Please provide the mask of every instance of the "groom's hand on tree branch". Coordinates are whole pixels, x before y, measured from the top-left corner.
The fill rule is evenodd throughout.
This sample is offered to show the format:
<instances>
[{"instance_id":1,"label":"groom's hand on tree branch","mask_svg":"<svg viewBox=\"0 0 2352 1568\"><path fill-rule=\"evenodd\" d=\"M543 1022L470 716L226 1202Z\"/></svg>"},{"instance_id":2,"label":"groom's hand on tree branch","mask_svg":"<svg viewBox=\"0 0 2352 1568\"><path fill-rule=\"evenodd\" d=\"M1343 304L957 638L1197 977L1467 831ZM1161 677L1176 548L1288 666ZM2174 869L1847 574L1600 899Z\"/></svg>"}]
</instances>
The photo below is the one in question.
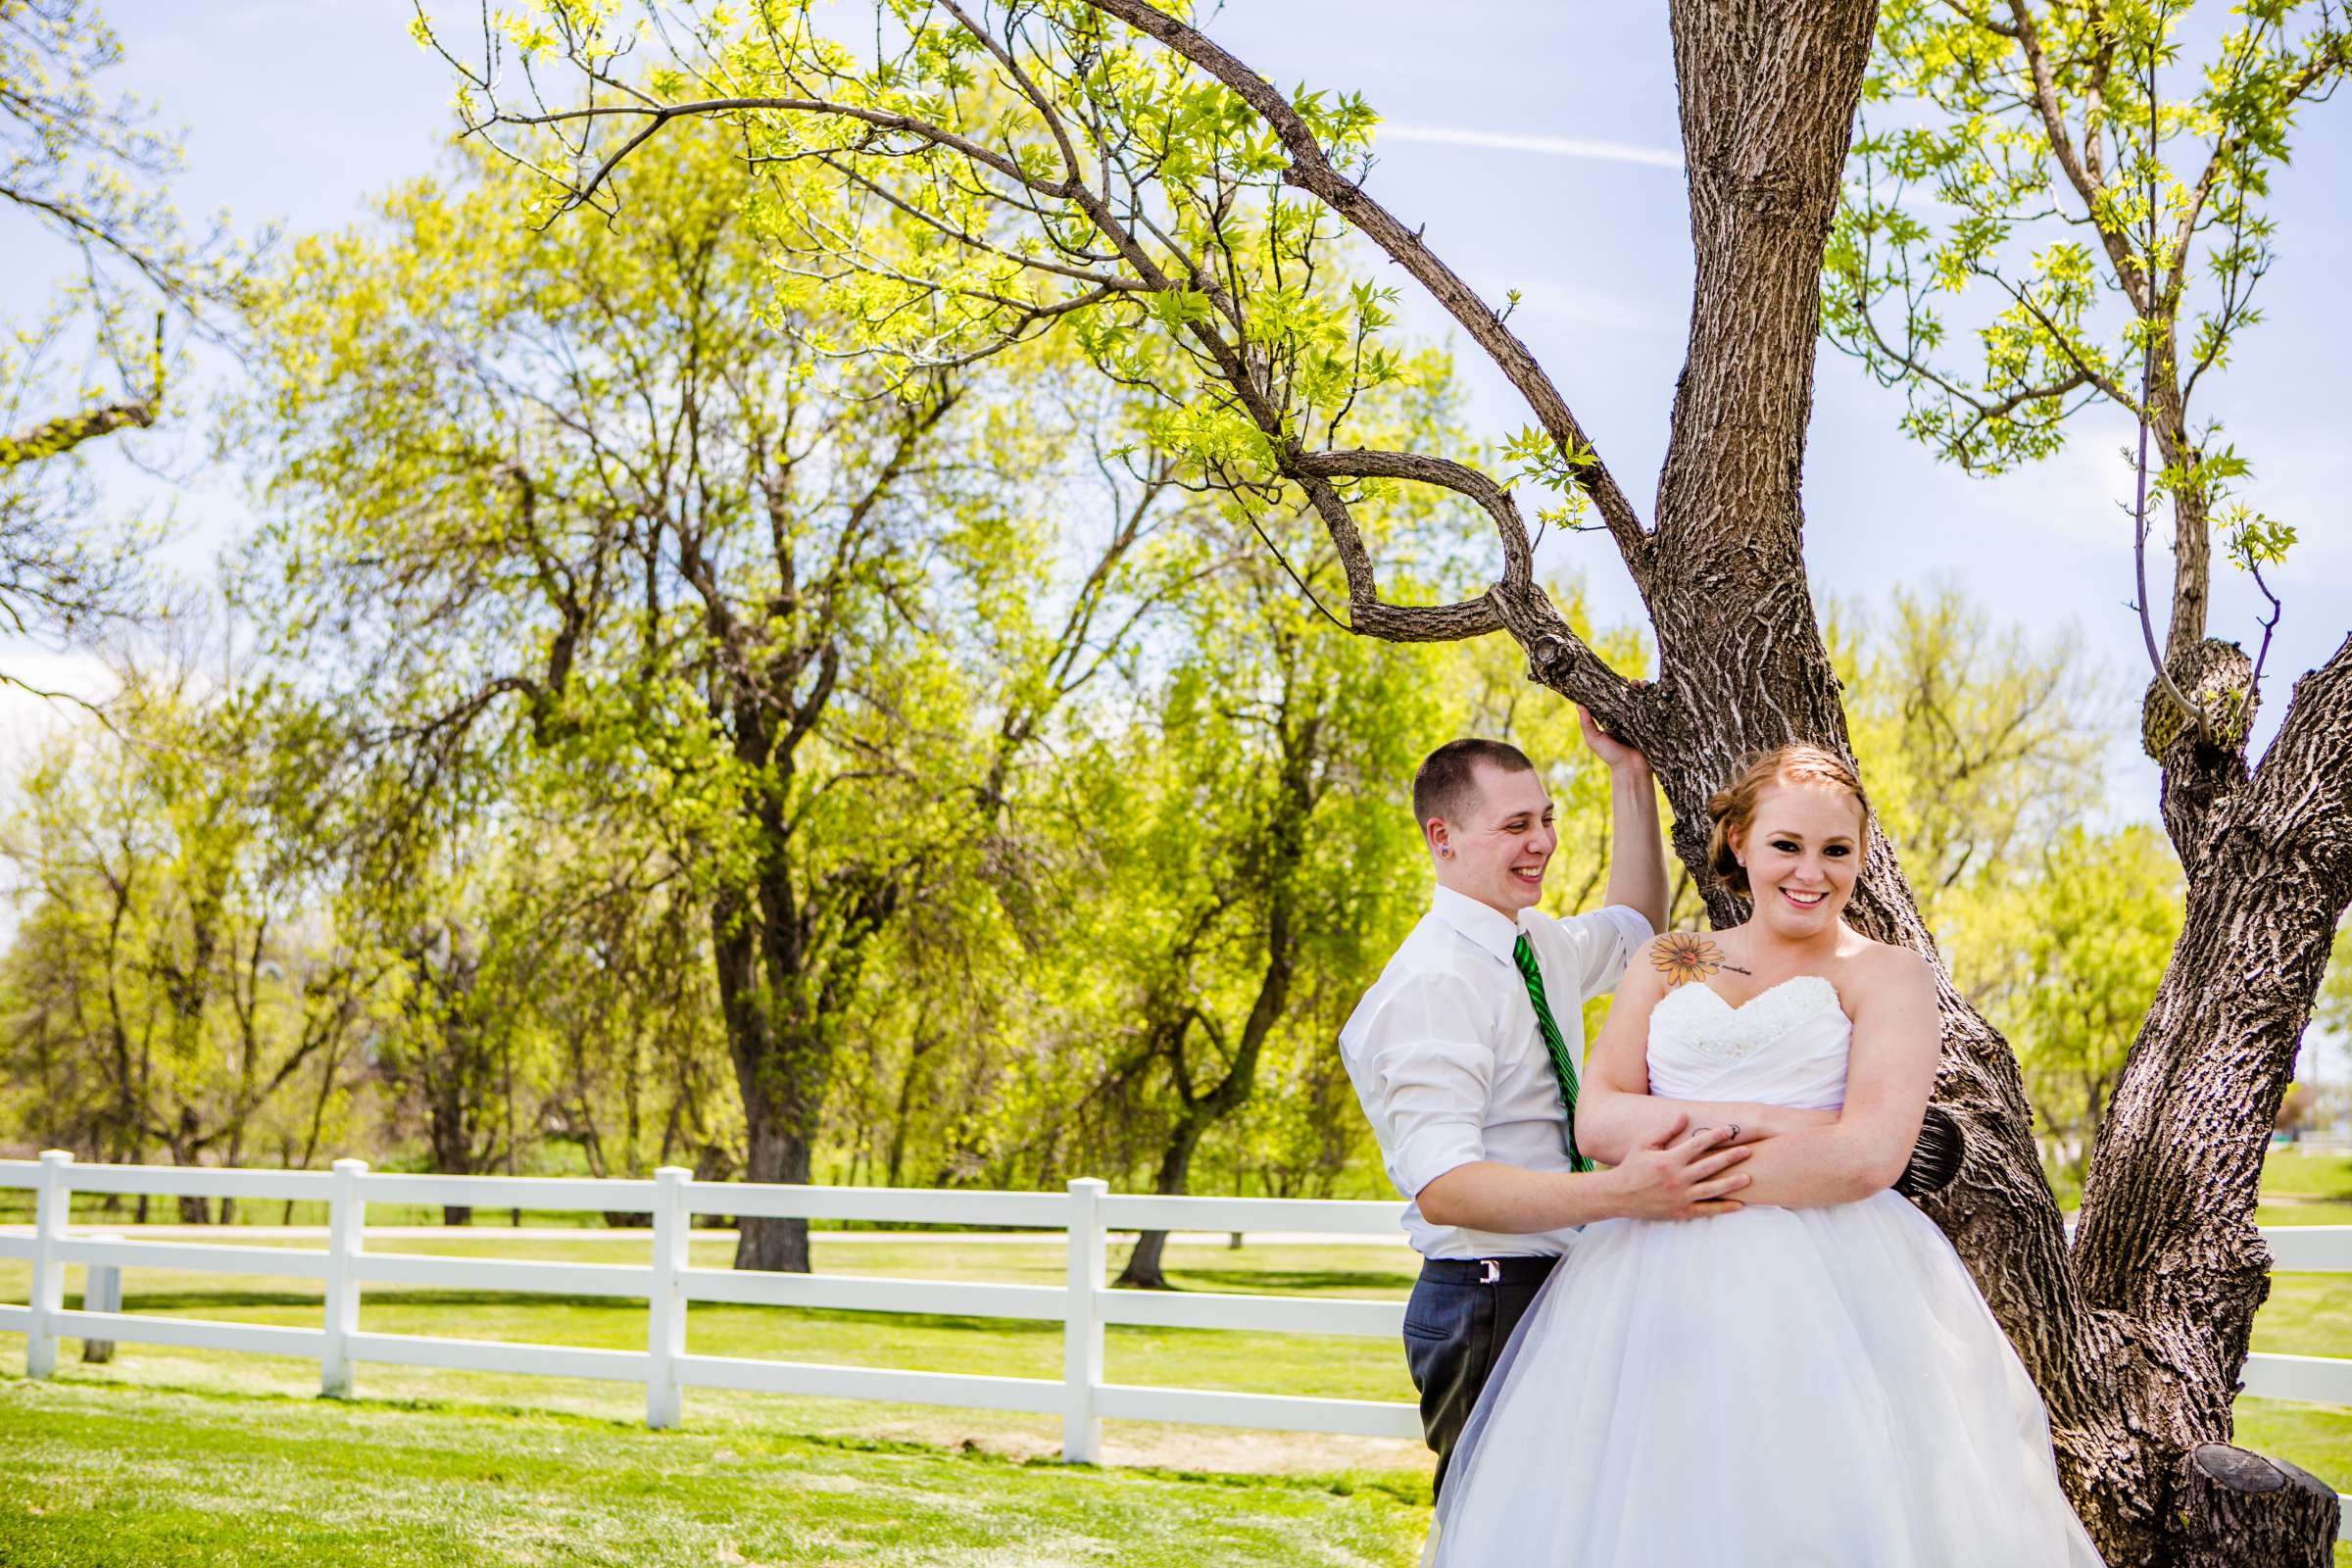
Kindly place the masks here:
<instances>
[{"instance_id":1,"label":"groom's hand on tree branch","mask_svg":"<svg viewBox=\"0 0 2352 1568\"><path fill-rule=\"evenodd\" d=\"M1655 783L1647 760L1636 747L1608 735L1582 706L1577 710L1586 743L1611 770L1612 842L1606 902L1638 910L1654 931L1664 929L1670 905Z\"/></svg>"},{"instance_id":2,"label":"groom's hand on tree branch","mask_svg":"<svg viewBox=\"0 0 2352 1568\"><path fill-rule=\"evenodd\" d=\"M1645 775L1651 770L1643 754L1634 746L1609 735L1599 725L1587 709L1580 706L1577 710L1582 732L1587 745L1612 771L1632 768Z\"/></svg>"}]
</instances>

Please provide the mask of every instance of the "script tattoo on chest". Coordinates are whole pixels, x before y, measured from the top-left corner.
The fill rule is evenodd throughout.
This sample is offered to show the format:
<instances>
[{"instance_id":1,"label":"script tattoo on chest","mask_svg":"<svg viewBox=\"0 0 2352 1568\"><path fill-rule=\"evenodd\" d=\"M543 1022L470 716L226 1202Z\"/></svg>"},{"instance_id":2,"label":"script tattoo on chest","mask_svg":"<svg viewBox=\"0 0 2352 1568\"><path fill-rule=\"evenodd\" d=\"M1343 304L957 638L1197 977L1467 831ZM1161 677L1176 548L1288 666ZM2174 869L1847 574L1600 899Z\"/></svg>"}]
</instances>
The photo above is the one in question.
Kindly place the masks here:
<instances>
[{"instance_id":1,"label":"script tattoo on chest","mask_svg":"<svg viewBox=\"0 0 2352 1568\"><path fill-rule=\"evenodd\" d=\"M1653 968L1665 976L1670 989L1706 978L1722 970L1748 976L1749 969L1728 962L1723 951L1711 938L1697 932L1671 932L1663 935L1653 944L1650 958Z\"/></svg>"}]
</instances>

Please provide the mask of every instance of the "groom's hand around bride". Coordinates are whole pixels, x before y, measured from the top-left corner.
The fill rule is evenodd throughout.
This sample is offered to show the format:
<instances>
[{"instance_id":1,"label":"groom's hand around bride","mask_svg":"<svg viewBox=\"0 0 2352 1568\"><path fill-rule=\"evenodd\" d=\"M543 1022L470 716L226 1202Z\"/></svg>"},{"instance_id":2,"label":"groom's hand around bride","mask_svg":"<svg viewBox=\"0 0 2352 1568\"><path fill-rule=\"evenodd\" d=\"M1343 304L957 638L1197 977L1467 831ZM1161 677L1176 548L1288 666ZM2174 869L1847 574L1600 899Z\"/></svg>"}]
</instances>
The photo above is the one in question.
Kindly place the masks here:
<instances>
[{"instance_id":1,"label":"groom's hand around bride","mask_svg":"<svg viewBox=\"0 0 2352 1568\"><path fill-rule=\"evenodd\" d=\"M1732 1124L1686 1131L1689 1115L1678 1112L1654 1140L1634 1148L1616 1167L1581 1173L1536 1171L1483 1158L1454 1167L1422 1187L1415 1200L1424 1218L1432 1224L1506 1234L1538 1233L1610 1218L1684 1219L1732 1212L1743 1205L1729 1196L1749 1184L1750 1176L1734 1168L1747 1159L1754 1146L1740 1143L1741 1129Z\"/></svg>"},{"instance_id":2,"label":"groom's hand around bride","mask_svg":"<svg viewBox=\"0 0 2352 1568\"><path fill-rule=\"evenodd\" d=\"M1623 1162L1611 1170L1592 1173L1590 1180L1613 1182L1620 1187L1615 1212L1627 1217L1645 1219L1687 1219L1736 1211L1743 1205L1730 1195L1749 1185L1750 1175L1734 1168L1748 1158L1753 1145L1738 1145L1741 1130L1736 1125L1697 1128L1685 1133L1688 1117L1678 1114L1663 1136L1634 1149Z\"/></svg>"}]
</instances>

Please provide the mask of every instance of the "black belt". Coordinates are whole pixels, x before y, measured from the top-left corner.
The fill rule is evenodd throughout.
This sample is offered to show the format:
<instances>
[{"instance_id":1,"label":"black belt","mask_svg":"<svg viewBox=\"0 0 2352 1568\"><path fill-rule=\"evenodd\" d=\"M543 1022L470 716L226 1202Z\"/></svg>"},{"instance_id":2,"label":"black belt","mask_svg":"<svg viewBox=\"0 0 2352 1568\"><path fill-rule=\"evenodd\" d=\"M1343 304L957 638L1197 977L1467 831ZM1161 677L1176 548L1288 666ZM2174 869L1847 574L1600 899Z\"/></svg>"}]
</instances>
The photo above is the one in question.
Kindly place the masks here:
<instances>
[{"instance_id":1,"label":"black belt","mask_svg":"<svg viewBox=\"0 0 2352 1568\"><path fill-rule=\"evenodd\" d=\"M1497 1284L1517 1286L1541 1284L1559 1260L1556 1255L1518 1255L1474 1259L1423 1259L1420 1278L1446 1285Z\"/></svg>"}]
</instances>

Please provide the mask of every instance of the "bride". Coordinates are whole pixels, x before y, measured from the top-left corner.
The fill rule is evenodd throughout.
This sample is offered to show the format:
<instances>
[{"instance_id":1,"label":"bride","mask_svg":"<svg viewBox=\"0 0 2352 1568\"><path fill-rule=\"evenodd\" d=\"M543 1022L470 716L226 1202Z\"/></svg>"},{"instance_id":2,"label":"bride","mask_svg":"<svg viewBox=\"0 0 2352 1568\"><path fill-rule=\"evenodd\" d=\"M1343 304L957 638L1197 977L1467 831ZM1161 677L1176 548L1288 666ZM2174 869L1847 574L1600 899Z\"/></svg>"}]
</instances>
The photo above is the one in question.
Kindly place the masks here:
<instances>
[{"instance_id":1,"label":"bride","mask_svg":"<svg viewBox=\"0 0 2352 1568\"><path fill-rule=\"evenodd\" d=\"M1577 1144L1599 1159L1619 1160L1676 1111L1700 1124L1748 1119L1739 1137L1756 1142L1741 1211L1699 1221L1610 1220L1589 1227L1541 1294L1469 1422L1441 1499L1434 1561L1458 1568L1550 1563L1572 1568L1794 1568L2096 1567L2100 1559L2059 1488L2044 1405L1943 1233L1890 1187L1920 1128L1939 1051L1936 982L1920 956L1865 938L1840 920L1864 858L1870 817L1858 777L1831 753L1793 745L1758 759L1711 802L1713 869L1753 904L1745 923L1721 933L1661 935L1629 970L1590 1061L1576 1118Z\"/></svg>"}]
</instances>

